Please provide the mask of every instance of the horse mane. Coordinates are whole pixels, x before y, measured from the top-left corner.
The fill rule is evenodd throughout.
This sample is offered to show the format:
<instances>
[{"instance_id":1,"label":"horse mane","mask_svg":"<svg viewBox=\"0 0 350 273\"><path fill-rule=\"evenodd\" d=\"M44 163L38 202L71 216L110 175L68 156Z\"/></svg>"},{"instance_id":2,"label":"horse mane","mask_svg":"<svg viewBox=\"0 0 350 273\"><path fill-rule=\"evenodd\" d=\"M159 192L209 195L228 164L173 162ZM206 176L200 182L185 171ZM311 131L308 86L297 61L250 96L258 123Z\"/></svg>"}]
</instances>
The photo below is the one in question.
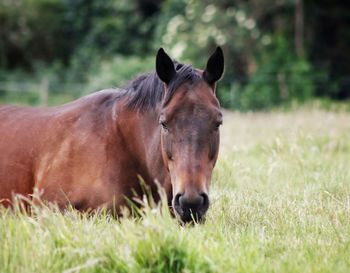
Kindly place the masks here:
<instances>
[{"instance_id":1,"label":"horse mane","mask_svg":"<svg viewBox=\"0 0 350 273\"><path fill-rule=\"evenodd\" d=\"M135 79L131 81L123 88L124 90L123 97L127 97L126 101L125 106L130 109L141 110L145 110L155 108L159 103L163 102L166 104L172 97L177 89L182 83L186 82L193 84L198 81L201 77L196 70L192 65L182 64L174 61L174 65L176 70L176 76L170 82L166 91L163 82L159 78L156 72L147 73L139 76Z\"/></svg>"}]
</instances>

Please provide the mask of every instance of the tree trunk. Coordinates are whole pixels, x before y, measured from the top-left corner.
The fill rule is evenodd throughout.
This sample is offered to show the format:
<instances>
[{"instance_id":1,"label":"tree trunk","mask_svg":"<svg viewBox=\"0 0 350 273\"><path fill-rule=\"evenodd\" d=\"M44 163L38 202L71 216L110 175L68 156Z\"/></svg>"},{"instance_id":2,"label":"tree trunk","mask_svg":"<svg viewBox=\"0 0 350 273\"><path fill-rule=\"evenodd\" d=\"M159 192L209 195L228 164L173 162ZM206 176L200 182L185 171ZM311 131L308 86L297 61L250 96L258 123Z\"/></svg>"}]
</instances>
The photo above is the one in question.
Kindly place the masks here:
<instances>
[{"instance_id":1,"label":"tree trunk","mask_svg":"<svg viewBox=\"0 0 350 273\"><path fill-rule=\"evenodd\" d=\"M303 0L296 0L295 13L295 47L296 53L299 58L302 58L304 55L304 43L303 39L304 25L304 17L303 4Z\"/></svg>"}]
</instances>

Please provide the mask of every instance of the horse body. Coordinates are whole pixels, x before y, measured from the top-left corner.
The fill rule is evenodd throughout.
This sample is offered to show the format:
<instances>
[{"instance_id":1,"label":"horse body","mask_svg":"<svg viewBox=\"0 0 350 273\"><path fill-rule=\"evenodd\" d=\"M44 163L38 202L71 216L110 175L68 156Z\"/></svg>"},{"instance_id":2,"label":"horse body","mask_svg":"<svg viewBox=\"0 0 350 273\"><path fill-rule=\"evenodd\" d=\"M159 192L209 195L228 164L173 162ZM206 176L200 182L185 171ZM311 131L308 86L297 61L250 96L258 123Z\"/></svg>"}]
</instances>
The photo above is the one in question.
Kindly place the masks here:
<instances>
[{"instance_id":1,"label":"horse body","mask_svg":"<svg viewBox=\"0 0 350 273\"><path fill-rule=\"evenodd\" d=\"M169 201L184 221L190 221L192 212L197 213L201 219L209 206L207 194L212 171L217 157L218 145L218 131L215 125L221 116L218 102L213 93L214 87L211 82L202 79L204 73L185 66L187 73L176 72L172 61L160 51L157 57L157 75L153 73L139 78L125 89L111 89L100 91L65 105L51 108L38 108L11 106L0 106L0 204L10 205L14 194L30 196L36 188L42 193L42 198L56 203L63 208L70 204L78 210L86 210L104 207L117 213L127 204L126 197L131 200L134 195L141 196L144 192L140 183L140 176L151 190L154 200L158 200L156 180L162 185L166 192ZM158 67L159 61L165 61L167 67Z\"/></svg>"},{"instance_id":2,"label":"horse body","mask_svg":"<svg viewBox=\"0 0 350 273\"><path fill-rule=\"evenodd\" d=\"M75 207L81 210L103 206L111 207L115 205L119 206L125 203L124 196L131 196L132 189L140 194L139 174L153 189L155 179L164 183L169 182L159 150L160 146L159 134L153 133L145 115L132 115L126 111L118 111L123 101L117 101L119 90L104 90L63 106L45 109L24 107L6 106L0 107L0 131L2 132L0 144L0 200L10 200L13 193L25 195L32 194L34 188L43 189L43 198L57 202L60 206L64 206L69 202ZM158 128L157 123L153 127L153 131ZM141 128L143 124L147 124L147 128Z\"/></svg>"}]
</instances>

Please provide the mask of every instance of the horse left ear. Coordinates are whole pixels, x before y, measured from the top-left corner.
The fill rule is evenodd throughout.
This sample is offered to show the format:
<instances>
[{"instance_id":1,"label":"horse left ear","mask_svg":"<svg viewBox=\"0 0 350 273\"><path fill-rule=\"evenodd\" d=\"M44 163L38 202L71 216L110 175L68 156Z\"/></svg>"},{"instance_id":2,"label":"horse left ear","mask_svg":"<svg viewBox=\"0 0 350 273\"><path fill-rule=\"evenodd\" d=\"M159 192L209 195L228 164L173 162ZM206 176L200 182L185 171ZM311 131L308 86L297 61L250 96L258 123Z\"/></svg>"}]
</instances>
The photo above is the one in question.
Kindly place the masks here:
<instances>
[{"instance_id":1,"label":"horse left ear","mask_svg":"<svg viewBox=\"0 0 350 273\"><path fill-rule=\"evenodd\" d=\"M215 51L210 57L208 61L205 69L203 73L203 77L207 82L208 84L212 85L216 82L222 77L224 70L224 59L223 52L221 48L222 47L217 47Z\"/></svg>"},{"instance_id":2,"label":"horse left ear","mask_svg":"<svg viewBox=\"0 0 350 273\"><path fill-rule=\"evenodd\" d=\"M169 84L170 82L174 77L176 73L175 68L173 62L169 56L166 53L163 48L160 48L157 53L156 60L156 72L158 76L164 83Z\"/></svg>"}]
</instances>

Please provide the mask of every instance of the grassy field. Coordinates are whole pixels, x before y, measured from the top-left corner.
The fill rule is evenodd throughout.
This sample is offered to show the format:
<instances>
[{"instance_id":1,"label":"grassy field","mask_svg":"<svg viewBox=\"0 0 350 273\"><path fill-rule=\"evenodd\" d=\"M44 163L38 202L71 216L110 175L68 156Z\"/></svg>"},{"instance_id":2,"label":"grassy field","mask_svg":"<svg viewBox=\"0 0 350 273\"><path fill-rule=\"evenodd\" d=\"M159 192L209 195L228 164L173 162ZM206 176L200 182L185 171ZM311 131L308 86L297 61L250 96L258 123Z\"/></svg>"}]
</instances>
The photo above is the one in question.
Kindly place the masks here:
<instances>
[{"instance_id":1,"label":"grassy field","mask_svg":"<svg viewBox=\"0 0 350 273\"><path fill-rule=\"evenodd\" d=\"M63 272L67 273L80 272L240 272L350 272L350 113L329 113L317 110L299 110L288 113L270 113L242 114L225 112L220 157L214 174L211 192L212 204L205 224L192 227L180 227L169 215L164 207L152 208L147 206L142 219L125 219L117 221L103 214L88 218L71 211L64 214L46 208L38 209L33 218L17 213L3 211L0 215L0 272Z\"/></svg>"}]
</instances>

